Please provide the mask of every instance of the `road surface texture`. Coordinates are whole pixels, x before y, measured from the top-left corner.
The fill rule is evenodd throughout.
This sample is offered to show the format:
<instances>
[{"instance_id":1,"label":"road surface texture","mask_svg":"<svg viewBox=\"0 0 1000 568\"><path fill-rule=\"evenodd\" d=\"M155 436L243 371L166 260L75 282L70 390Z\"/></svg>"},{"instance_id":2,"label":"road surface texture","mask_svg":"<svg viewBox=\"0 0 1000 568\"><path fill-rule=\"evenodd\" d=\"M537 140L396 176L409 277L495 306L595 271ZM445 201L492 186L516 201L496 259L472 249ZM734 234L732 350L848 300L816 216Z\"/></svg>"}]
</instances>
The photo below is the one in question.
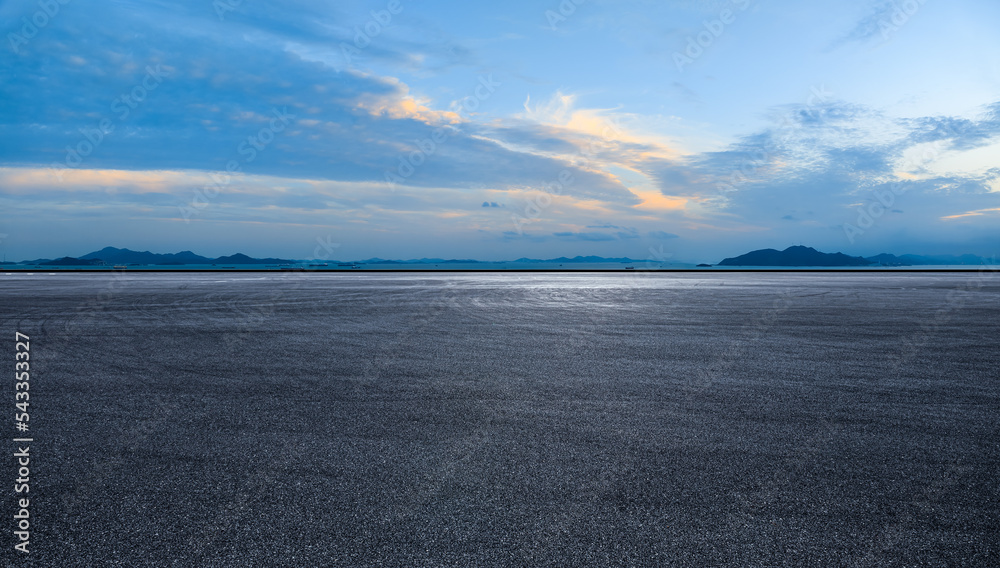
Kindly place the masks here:
<instances>
[{"instance_id":1,"label":"road surface texture","mask_svg":"<svg viewBox=\"0 0 1000 568\"><path fill-rule=\"evenodd\" d=\"M30 336L31 555L14 552L16 458L4 460L3 538L4 566L407 566L970 566L1000 566L1000 272L960 274L754 273L726 274L116 274L0 275L0 355L13 370L15 330ZM0 398L8 457L16 450L12 372Z\"/></svg>"}]
</instances>

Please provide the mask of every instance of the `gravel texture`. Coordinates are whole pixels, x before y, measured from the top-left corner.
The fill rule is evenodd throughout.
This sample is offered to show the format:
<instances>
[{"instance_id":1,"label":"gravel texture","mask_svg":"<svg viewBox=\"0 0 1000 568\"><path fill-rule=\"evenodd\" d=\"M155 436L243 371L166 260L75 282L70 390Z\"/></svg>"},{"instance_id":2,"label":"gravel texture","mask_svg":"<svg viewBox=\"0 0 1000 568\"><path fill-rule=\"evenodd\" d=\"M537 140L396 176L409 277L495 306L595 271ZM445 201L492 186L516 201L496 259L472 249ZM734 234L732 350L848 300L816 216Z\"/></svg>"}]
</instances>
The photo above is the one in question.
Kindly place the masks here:
<instances>
[{"instance_id":1,"label":"gravel texture","mask_svg":"<svg viewBox=\"0 0 1000 568\"><path fill-rule=\"evenodd\" d=\"M1000 564L1000 286L999 274L434 274L159 274L0 274L0 332L10 339L0 352L13 368L15 329L31 336L31 555L13 553L14 457L5 463L1 562L11 566L818 566L996 566ZM14 385L3 386L4 429L13 435Z\"/></svg>"}]
</instances>

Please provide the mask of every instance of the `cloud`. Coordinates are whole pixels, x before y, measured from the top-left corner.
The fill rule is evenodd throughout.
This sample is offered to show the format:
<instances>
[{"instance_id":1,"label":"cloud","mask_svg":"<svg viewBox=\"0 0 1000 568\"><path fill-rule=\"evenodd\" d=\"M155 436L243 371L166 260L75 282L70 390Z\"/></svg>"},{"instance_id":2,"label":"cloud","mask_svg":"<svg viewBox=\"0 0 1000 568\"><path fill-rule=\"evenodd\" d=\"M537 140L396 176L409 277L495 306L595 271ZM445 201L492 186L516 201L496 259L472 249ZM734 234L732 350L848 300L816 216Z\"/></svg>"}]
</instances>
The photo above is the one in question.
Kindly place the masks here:
<instances>
[{"instance_id":1,"label":"cloud","mask_svg":"<svg viewBox=\"0 0 1000 568\"><path fill-rule=\"evenodd\" d=\"M0 109L0 198L9 216L50 215L49 219L100 218L177 222L177 205L190 203L194 192L228 178L198 217L207 223L273 223L366 228L396 237L406 226L423 235L430 224L496 241L546 242L554 247L572 241L637 246L636 238L678 239L657 228L670 227L689 241L762 234L775 240L844 240L840 227L894 188L903 190L886 209L907 212L882 216L865 238L891 234L895 240L920 232L952 239L974 230L981 240L996 234L994 211L1000 191L1000 101L983 107L978 115L897 117L880 108L824 97L809 104L784 104L765 109L766 126L720 142L710 126L694 144L708 151L691 151L681 134L700 128L696 112L682 117L625 112L640 107L654 114L679 99L717 101L713 80L660 78L640 86L649 106L625 96L622 103L599 91L605 76L584 56L587 68L532 84L503 65L484 65L479 52L499 49L482 39L459 40L426 12L408 9L359 48L354 41L371 17L369 6L264 0L242 3L222 18L205 1L151 2L123 0L86 11L71 5L17 53L1 58ZM868 42L880 33L879 22L893 13L891 2L879 2L846 33L844 42ZM454 103L480 90L487 75L497 97L477 113ZM511 213L524 217L532 234L508 234ZM11 22L36 4L0 7ZM341 43L358 47L353 63L346 62ZM584 77L585 81L555 90L564 77ZM72 162L59 178L49 167ZM461 35L474 38L484 30L466 27ZM599 31L597 14L585 24Z\"/></svg>"},{"instance_id":2,"label":"cloud","mask_svg":"<svg viewBox=\"0 0 1000 568\"><path fill-rule=\"evenodd\" d=\"M867 14L857 21L852 29L832 43L830 47L832 49L854 42L864 42L869 41L877 37L886 39L893 26L893 14L899 10L897 2L890 0L880 0L871 5Z\"/></svg>"},{"instance_id":3,"label":"cloud","mask_svg":"<svg viewBox=\"0 0 1000 568\"><path fill-rule=\"evenodd\" d=\"M541 129L522 124L495 128L493 140L454 110L435 110L431 102L412 95L405 84L394 78L351 69L334 70L323 62L308 60L276 39L289 35L315 42L334 42L345 39L343 15L331 10L306 8L300 16L267 3L228 14L224 22L212 21L190 4L80 13L78 18L58 18L18 56L0 60L0 74L23 79L0 84L0 156L0 166L68 166L81 169L222 171L234 160L243 172L261 175L362 182L381 180L413 165L411 175L400 176L402 184L413 187L464 187L481 184L500 189L546 187L567 170L575 181L565 193L628 204L639 201L614 177L596 168L572 164L562 153L575 145ZM163 79L153 89L143 88L149 68L162 70ZM243 34L220 34L209 27L232 26ZM141 43L118 30L143 29ZM271 120L275 112L289 118L276 126ZM84 35L94 36L92 42L69 41ZM77 57L89 63L80 67L68 64ZM471 95L481 83L475 79L468 86Z\"/></svg>"},{"instance_id":4,"label":"cloud","mask_svg":"<svg viewBox=\"0 0 1000 568\"><path fill-rule=\"evenodd\" d=\"M539 235L526 232L505 231L501 233L500 240L503 242L527 242L540 243L545 242L551 239L551 237L547 235Z\"/></svg>"},{"instance_id":5,"label":"cloud","mask_svg":"<svg viewBox=\"0 0 1000 568\"><path fill-rule=\"evenodd\" d=\"M648 234L650 237L658 239L675 239L680 237L675 234L667 232L661 231L650 231Z\"/></svg>"},{"instance_id":6,"label":"cloud","mask_svg":"<svg viewBox=\"0 0 1000 568\"><path fill-rule=\"evenodd\" d=\"M772 235L775 242L802 241L842 248L847 244L842 225L856 222L859 207L877 206L907 212L883 216L865 238L872 242L889 238L902 243L919 227L924 235L939 235L943 242L964 238L964 234L942 222L942 218L976 220L983 229L997 235L996 229L984 226L1000 195L1000 169L995 166L996 149L1000 147L996 104L988 105L975 120L947 117L893 118L866 106L835 101L812 105L785 105L771 109L772 124L717 150L670 159L650 158L635 165L666 199L684 197L683 214L671 222L688 222L688 228L703 230L707 221L718 230L734 230ZM893 203L885 207L877 196L893 195Z\"/></svg>"},{"instance_id":7,"label":"cloud","mask_svg":"<svg viewBox=\"0 0 1000 568\"><path fill-rule=\"evenodd\" d=\"M552 235L561 239L592 242L609 241L613 241L620 237L606 233L594 232L557 232Z\"/></svg>"},{"instance_id":8,"label":"cloud","mask_svg":"<svg viewBox=\"0 0 1000 568\"><path fill-rule=\"evenodd\" d=\"M942 217L943 220L949 220L970 217L980 216L988 214L995 214L1000 213L1000 207L995 208L990 208L977 210L973 211L969 211L964 213L946 216Z\"/></svg>"}]
</instances>

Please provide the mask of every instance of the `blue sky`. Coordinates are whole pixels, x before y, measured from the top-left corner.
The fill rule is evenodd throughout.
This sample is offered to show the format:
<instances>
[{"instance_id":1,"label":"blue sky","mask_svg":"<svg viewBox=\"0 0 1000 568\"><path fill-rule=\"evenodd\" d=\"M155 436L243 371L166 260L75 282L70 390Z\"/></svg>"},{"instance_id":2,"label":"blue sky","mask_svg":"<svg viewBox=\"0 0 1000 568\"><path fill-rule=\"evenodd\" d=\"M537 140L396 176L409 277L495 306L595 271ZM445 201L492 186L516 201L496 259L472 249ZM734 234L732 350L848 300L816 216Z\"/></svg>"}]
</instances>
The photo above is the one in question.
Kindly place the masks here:
<instances>
[{"instance_id":1,"label":"blue sky","mask_svg":"<svg viewBox=\"0 0 1000 568\"><path fill-rule=\"evenodd\" d=\"M0 57L0 245L9 260L82 254L110 245L157 252L191 250L207 256L240 253L291 258L478 258L486 260L584 255L651 257L712 262L750 250L803 244L848 254L1000 252L1000 4L984 0L880 2L848 0L834 5L773 0L505 2L501 3L433 2L106 1L50 0L0 3L5 42Z\"/></svg>"}]
</instances>

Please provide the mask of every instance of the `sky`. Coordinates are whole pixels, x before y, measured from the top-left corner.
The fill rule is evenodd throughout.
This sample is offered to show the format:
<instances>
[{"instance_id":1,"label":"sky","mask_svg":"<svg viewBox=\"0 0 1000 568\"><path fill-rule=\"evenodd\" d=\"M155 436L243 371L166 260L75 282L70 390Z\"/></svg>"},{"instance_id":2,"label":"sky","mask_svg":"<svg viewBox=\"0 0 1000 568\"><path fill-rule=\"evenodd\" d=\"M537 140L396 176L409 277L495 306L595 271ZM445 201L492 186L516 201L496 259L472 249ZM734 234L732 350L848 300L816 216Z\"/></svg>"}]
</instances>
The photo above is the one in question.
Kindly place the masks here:
<instances>
[{"instance_id":1,"label":"sky","mask_svg":"<svg viewBox=\"0 0 1000 568\"><path fill-rule=\"evenodd\" d=\"M566 0L485 2L196 0L158 1L5 0L0 7L0 249L8 260L78 256L109 246L164 253L190 250L209 257L236 253L296 259L437 258L513 259L585 255L710 263L756 249L801 245L853 254L1000 254L1000 4L992 0L846 0L834 4L772 0Z\"/></svg>"}]
</instances>

